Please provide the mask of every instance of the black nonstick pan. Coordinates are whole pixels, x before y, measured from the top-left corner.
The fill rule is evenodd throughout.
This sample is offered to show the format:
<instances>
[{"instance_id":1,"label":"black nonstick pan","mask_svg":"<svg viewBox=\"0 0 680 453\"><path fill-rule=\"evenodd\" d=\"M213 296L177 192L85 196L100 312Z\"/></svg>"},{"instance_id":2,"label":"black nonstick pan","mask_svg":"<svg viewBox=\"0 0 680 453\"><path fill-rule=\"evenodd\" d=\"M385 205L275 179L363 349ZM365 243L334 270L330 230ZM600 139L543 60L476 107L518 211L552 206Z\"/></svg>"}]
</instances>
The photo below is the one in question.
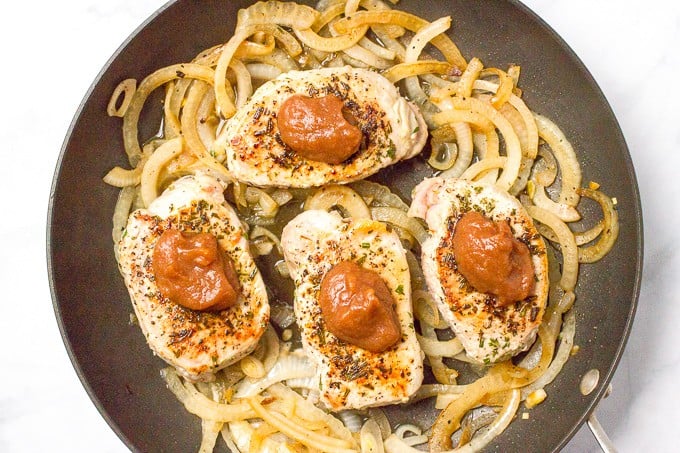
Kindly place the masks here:
<instances>
[{"instance_id":1,"label":"black nonstick pan","mask_svg":"<svg viewBox=\"0 0 680 453\"><path fill-rule=\"evenodd\" d=\"M131 304L115 262L110 231L117 190L103 183L102 176L115 165L126 165L119 119L107 117L106 106L114 88L121 80L132 77L139 80L161 66L188 61L201 50L226 41L233 34L237 10L251 2L214 0L169 2L137 29L114 55L88 91L67 134L53 181L48 220L48 266L55 311L67 350L84 387L107 422L129 448L136 451L195 451L200 443L200 423L168 391L158 372L165 365L151 353L139 328L130 323ZM581 267L575 307L577 320L576 344L581 348L548 389L549 399L531 411L530 420L517 420L486 449L490 451L556 451L563 447L588 417L602 397L620 359L633 319L639 290L642 262L642 219L636 179L625 141L610 107L591 75L570 48L539 18L518 1L464 0L430 1L403 0L398 7L431 20L450 14L454 20L450 34L467 59L477 55L487 66L507 67L510 63L521 64L523 97L529 108L556 121L576 148L586 181L597 181L606 193L617 198L621 230L615 248L600 262ZM413 186L430 172L420 157L382 171L374 179L388 184L399 196L408 197ZM432 420L436 413L426 404L389 410L393 423ZM590 369L600 370L599 386L586 397L578 391L582 376ZM152 136L156 130L141 130L140 136Z\"/></svg>"}]
</instances>

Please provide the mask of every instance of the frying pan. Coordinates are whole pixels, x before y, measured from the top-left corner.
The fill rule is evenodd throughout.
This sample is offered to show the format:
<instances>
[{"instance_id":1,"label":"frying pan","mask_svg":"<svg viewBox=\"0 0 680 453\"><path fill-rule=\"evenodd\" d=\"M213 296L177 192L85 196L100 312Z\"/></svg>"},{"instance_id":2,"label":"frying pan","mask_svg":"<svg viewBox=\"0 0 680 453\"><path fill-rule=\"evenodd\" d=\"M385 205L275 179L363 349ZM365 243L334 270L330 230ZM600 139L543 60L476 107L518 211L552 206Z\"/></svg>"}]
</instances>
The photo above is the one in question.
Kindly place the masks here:
<instances>
[{"instance_id":1,"label":"frying pan","mask_svg":"<svg viewBox=\"0 0 680 453\"><path fill-rule=\"evenodd\" d=\"M178 0L165 5L134 32L109 61L86 95L68 131L55 172L48 217L48 267L55 312L68 353L86 391L107 422L129 448L136 451L195 451L200 441L200 424L166 389L158 371L165 365L151 353L139 328L130 323L131 304L114 259L110 231L117 191L100 180L112 166L126 165L119 119L106 116L106 105L115 86L125 77L139 80L159 67L189 60L201 50L227 40L233 33L237 9L249 5L248 1ZM606 99L580 60L546 24L518 1L436 0L425 2L403 0L398 7L432 20L447 14L453 17L452 37L466 57L478 56L486 66L506 67L512 63L521 64L524 98L529 108L556 121L576 148L586 181L598 181L606 193L617 198L621 226L616 248L597 264L581 266L576 304L577 330L575 342L581 348L547 390L550 398L532 410L530 420L517 420L487 449L502 451L557 451L563 447L588 417L606 390L626 343L638 297L642 263L642 217L636 179L625 141ZM430 172L421 156L387 169L374 177L407 200L412 187ZM425 425L436 415L428 402L388 410L394 424L413 420ZM600 384L589 396L582 396L577 387L583 375L592 368L600 370ZM147 122L140 129L140 137L153 136L157 122ZM598 215L596 207L587 203L582 207L586 217Z\"/></svg>"}]
</instances>

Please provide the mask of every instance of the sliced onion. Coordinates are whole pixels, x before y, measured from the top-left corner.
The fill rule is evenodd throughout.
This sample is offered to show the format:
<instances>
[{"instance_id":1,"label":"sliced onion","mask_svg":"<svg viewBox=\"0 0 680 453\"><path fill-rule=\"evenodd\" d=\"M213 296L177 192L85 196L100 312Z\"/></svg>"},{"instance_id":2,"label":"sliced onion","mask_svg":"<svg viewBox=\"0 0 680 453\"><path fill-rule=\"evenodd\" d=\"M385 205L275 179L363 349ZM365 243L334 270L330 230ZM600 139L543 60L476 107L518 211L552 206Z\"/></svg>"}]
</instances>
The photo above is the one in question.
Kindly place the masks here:
<instances>
[{"instance_id":1,"label":"sliced onion","mask_svg":"<svg viewBox=\"0 0 680 453\"><path fill-rule=\"evenodd\" d=\"M442 62L437 60L422 60L406 63L399 63L385 70L382 75L393 83L395 83L405 78L413 76L417 76L425 74L442 74L448 75L452 73L454 69L452 65L446 62Z\"/></svg>"},{"instance_id":2,"label":"sliced onion","mask_svg":"<svg viewBox=\"0 0 680 453\"><path fill-rule=\"evenodd\" d=\"M456 140L458 147L458 156L454 165L450 169L443 171L440 175L441 178L460 177L469 166L472 160L474 151L472 131L469 124L459 122L451 125L455 132Z\"/></svg>"},{"instance_id":3,"label":"sliced onion","mask_svg":"<svg viewBox=\"0 0 680 453\"><path fill-rule=\"evenodd\" d=\"M575 287L578 274L578 251L574 236L569 227L556 216L545 210L535 206L528 206L527 211L531 217L552 229L558 238L563 259L563 271L560 283L561 288L565 291L572 291Z\"/></svg>"},{"instance_id":4,"label":"sliced onion","mask_svg":"<svg viewBox=\"0 0 680 453\"><path fill-rule=\"evenodd\" d=\"M254 380L250 379L246 379L239 384L234 396L237 398L243 398L255 395L263 391L272 385L279 382L289 379L306 377L314 375L316 371L314 366L306 356L299 354L287 354L279 357L279 359L267 374L261 379Z\"/></svg>"},{"instance_id":5,"label":"sliced onion","mask_svg":"<svg viewBox=\"0 0 680 453\"><path fill-rule=\"evenodd\" d=\"M611 198L599 191L585 188L580 188L578 194L592 199L599 203L603 213L603 230L597 242L593 246L579 248L578 252L579 262L584 263L591 263L599 260L611 250L618 236L619 228L618 213Z\"/></svg>"},{"instance_id":6,"label":"sliced onion","mask_svg":"<svg viewBox=\"0 0 680 453\"><path fill-rule=\"evenodd\" d=\"M339 207L343 209L348 216L355 219L371 219L371 212L361 196L347 186L337 185L329 185L323 187L317 191L304 202L304 210L311 210L315 209L328 211L335 207Z\"/></svg>"},{"instance_id":7,"label":"sliced onion","mask_svg":"<svg viewBox=\"0 0 680 453\"><path fill-rule=\"evenodd\" d=\"M414 15L401 11L390 10L388 11L359 11L337 22L336 27L337 31L341 33L346 33L350 30L365 25L386 24L393 25L397 25L412 31L416 32L428 24L428 22ZM440 34L430 42L441 51L447 61L452 64L463 70L467 65L466 61L452 40L446 34Z\"/></svg>"},{"instance_id":8,"label":"sliced onion","mask_svg":"<svg viewBox=\"0 0 680 453\"><path fill-rule=\"evenodd\" d=\"M280 414L268 410L253 397L247 400L254 412L266 422L275 427L286 435L311 448L314 448L329 453L355 453L355 450L351 449L352 443L343 439L339 439L321 434L294 423Z\"/></svg>"},{"instance_id":9,"label":"sliced onion","mask_svg":"<svg viewBox=\"0 0 680 453\"><path fill-rule=\"evenodd\" d=\"M247 63L246 67L251 76L252 79L262 80L266 81L271 80L279 76L283 72L280 68L271 64L263 63Z\"/></svg>"},{"instance_id":10,"label":"sliced onion","mask_svg":"<svg viewBox=\"0 0 680 453\"><path fill-rule=\"evenodd\" d=\"M360 441L361 453L384 453L384 446L379 426L374 420L369 418L364 424L360 432Z\"/></svg>"},{"instance_id":11,"label":"sliced onion","mask_svg":"<svg viewBox=\"0 0 680 453\"><path fill-rule=\"evenodd\" d=\"M534 194L532 200L537 206L552 213L565 222L574 222L580 220L581 217L579 212L572 206L562 203L556 202L549 198L544 187L539 184L535 184Z\"/></svg>"},{"instance_id":12,"label":"sliced onion","mask_svg":"<svg viewBox=\"0 0 680 453\"><path fill-rule=\"evenodd\" d=\"M142 80L134 94L131 102L126 110L123 120L123 135L124 145L131 165L135 166L138 162L141 156L141 150L138 137L138 123L141 112L145 102L149 95L157 88L172 80L179 79L197 79L209 83L213 83L214 72L211 68L191 63L187 63L169 66L159 69Z\"/></svg>"},{"instance_id":13,"label":"sliced onion","mask_svg":"<svg viewBox=\"0 0 680 453\"><path fill-rule=\"evenodd\" d=\"M431 339L417 334L417 338L423 352L428 356L449 357L453 357L464 350L461 341L457 338L445 341Z\"/></svg>"},{"instance_id":14,"label":"sliced onion","mask_svg":"<svg viewBox=\"0 0 680 453\"><path fill-rule=\"evenodd\" d=\"M388 207L374 207L369 210L374 221L375 220L392 224L409 232L421 245L428 237L427 229L414 217L410 217L402 210L398 208Z\"/></svg>"},{"instance_id":15,"label":"sliced onion","mask_svg":"<svg viewBox=\"0 0 680 453\"><path fill-rule=\"evenodd\" d=\"M175 370L171 368L166 368L160 372L168 387L175 395L190 413L194 414L204 419L226 422L237 420L242 420L255 417L255 413L251 410L248 404L244 401L231 404L223 404L213 401L202 394L191 384L183 384Z\"/></svg>"},{"instance_id":16,"label":"sliced onion","mask_svg":"<svg viewBox=\"0 0 680 453\"><path fill-rule=\"evenodd\" d=\"M572 206L576 206L579 200L579 196L577 192L581 185L581 170L575 153L572 146L558 126L547 118L538 114L534 114L540 137L549 145L559 165L561 174L561 186L559 202Z\"/></svg>"},{"instance_id":17,"label":"sliced onion","mask_svg":"<svg viewBox=\"0 0 680 453\"><path fill-rule=\"evenodd\" d=\"M392 192L389 187L367 180L362 180L354 182L350 185L352 189L356 191L364 200L371 199L371 206L387 206L397 208L404 211L408 211L409 206L397 195Z\"/></svg>"},{"instance_id":18,"label":"sliced onion","mask_svg":"<svg viewBox=\"0 0 680 453\"><path fill-rule=\"evenodd\" d=\"M123 117L126 111L132 100L132 97L136 89L136 79L125 79L117 85L113 92L107 108L107 112L108 116ZM121 95L123 96L122 100L119 101Z\"/></svg>"},{"instance_id":19,"label":"sliced onion","mask_svg":"<svg viewBox=\"0 0 680 453\"><path fill-rule=\"evenodd\" d=\"M304 44L313 49L328 52L337 52L346 50L355 45L362 39L368 29L368 25L351 30L349 33L330 37L323 37L319 35L311 29L294 29L294 33Z\"/></svg>"},{"instance_id":20,"label":"sliced onion","mask_svg":"<svg viewBox=\"0 0 680 453\"><path fill-rule=\"evenodd\" d=\"M152 201L158 197L158 178L161 171L166 164L180 154L183 150L183 140L181 136L168 141L159 147L149 158L144 166L141 178L141 194L145 207L148 207Z\"/></svg>"},{"instance_id":21,"label":"sliced onion","mask_svg":"<svg viewBox=\"0 0 680 453\"><path fill-rule=\"evenodd\" d=\"M416 449L404 442L405 441L395 434L392 434L385 440L384 445L385 451L388 453L422 453L422 450Z\"/></svg>"},{"instance_id":22,"label":"sliced onion","mask_svg":"<svg viewBox=\"0 0 680 453\"><path fill-rule=\"evenodd\" d=\"M272 242L275 246L279 254L283 253L280 240L274 233L267 229L261 226L256 225L252 229L249 234L250 240L254 240L261 237L265 237Z\"/></svg>"},{"instance_id":23,"label":"sliced onion","mask_svg":"<svg viewBox=\"0 0 680 453\"><path fill-rule=\"evenodd\" d=\"M135 187L129 186L123 188L119 193L113 216L113 224L112 235L114 244L117 244L121 239L124 233L135 196L137 191Z\"/></svg>"},{"instance_id":24,"label":"sliced onion","mask_svg":"<svg viewBox=\"0 0 680 453\"><path fill-rule=\"evenodd\" d=\"M502 168L506 165L508 159L504 156L500 156L493 158L483 159L468 167L459 178L463 179L470 180L475 180L478 176L491 169Z\"/></svg>"},{"instance_id":25,"label":"sliced onion","mask_svg":"<svg viewBox=\"0 0 680 453\"><path fill-rule=\"evenodd\" d=\"M348 430L353 433L358 433L362 428L363 421L361 415L357 411L353 410L344 410L336 414L337 416L343 423Z\"/></svg>"},{"instance_id":26,"label":"sliced onion","mask_svg":"<svg viewBox=\"0 0 680 453\"><path fill-rule=\"evenodd\" d=\"M494 421L483 434L473 438L469 443L455 450L457 452L466 453L470 453L479 451L487 445L497 436L507 428L517 411L521 399L519 390L516 389L511 391L503 407Z\"/></svg>"},{"instance_id":27,"label":"sliced onion","mask_svg":"<svg viewBox=\"0 0 680 453\"><path fill-rule=\"evenodd\" d=\"M311 7L292 2L272 1L262 1L254 4L247 8L239 10L237 16L237 29L248 25L267 24L276 24L295 29L306 29L310 28L318 18L320 14L317 10Z\"/></svg>"},{"instance_id":28,"label":"sliced onion","mask_svg":"<svg viewBox=\"0 0 680 453\"><path fill-rule=\"evenodd\" d=\"M223 423L205 419L201 419L202 434L202 438L201 443L199 447L199 453L212 453L214 449L217 439L218 435L219 435L223 425Z\"/></svg>"},{"instance_id":29,"label":"sliced onion","mask_svg":"<svg viewBox=\"0 0 680 453\"><path fill-rule=\"evenodd\" d=\"M474 57L468 63L467 67L461 76L457 88L457 95L463 97L470 97L472 92L474 82L477 80L483 68L483 64L478 58Z\"/></svg>"},{"instance_id":30,"label":"sliced onion","mask_svg":"<svg viewBox=\"0 0 680 453\"><path fill-rule=\"evenodd\" d=\"M573 311L569 311L565 316L560 338L560 343L554 358L544 373L531 384L521 389L522 395L522 399L526 399L529 394L536 390L543 388L555 379L569 358L573 344L575 332L575 316Z\"/></svg>"},{"instance_id":31,"label":"sliced onion","mask_svg":"<svg viewBox=\"0 0 680 453\"><path fill-rule=\"evenodd\" d=\"M418 60L421 53L426 44L439 35L445 32L451 26L451 19L449 15L438 19L424 26L418 30L409 43L404 58L404 63L412 63ZM427 96L420 85L419 79L414 75L405 79L405 86L408 96L418 104L422 104L427 101Z\"/></svg>"}]
</instances>

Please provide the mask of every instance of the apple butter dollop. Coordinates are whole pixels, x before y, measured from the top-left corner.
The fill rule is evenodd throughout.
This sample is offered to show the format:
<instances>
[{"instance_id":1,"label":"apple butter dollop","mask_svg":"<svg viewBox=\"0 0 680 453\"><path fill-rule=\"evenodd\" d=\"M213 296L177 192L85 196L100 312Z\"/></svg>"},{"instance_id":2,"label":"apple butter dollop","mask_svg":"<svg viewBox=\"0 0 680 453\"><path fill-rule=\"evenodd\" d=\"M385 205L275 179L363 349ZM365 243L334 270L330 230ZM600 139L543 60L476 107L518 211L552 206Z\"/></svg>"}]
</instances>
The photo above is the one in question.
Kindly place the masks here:
<instances>
[{"instance_id":1,"label":"apple butter dollop","mask_svg":"<svg viewBox=\"0 0 680 453\"><path fill-rule=\"evenodd\" d=\"M305 159L332 164L339 164L346 160L358 150L362 140L362 134L359 128L353 124L353 119L344 109L343 101L335 95L328 95L317 98L296 94L285 100L281 106L277 115L277 123L281 139L296 153Z\"/></svg>"},{"instance_id":2,"label":"apple butter dollop","mask_svg":"<svg viewBox=\"0 0 680 453\"><path fill-rule=\"evenodd\" d=\"M173 229L167 229L162 233L153 250L152 265L156 283L162 295L174 302L192 310L205 311L218 311L226 309L236 304L240 292L239 282L233 262L219 247L215 236L208 233L188 233Z\"/></svg>"},{"instance_id":3,"label":"apple butter dollop","mask_svg":"<svg viewBox=\"0 0 680 453\"><path fill-rule=\"evenodd\" d=\"M525 299L532 293L535 283L531 255L527 246L513 236L511 229L507 222L493 221L476 211L471 211L464 214L457 222L453 237L453 251L458 270L477 291L494 295L498 305L505 306Z\"/></svg>"},{"instance_id":4,"label":"apple butter dollop","mask_svg":"<svg viewBox=\"0 0 680 453\"><path fill-rule=\"evenodd\" d=\"M327 330L344 341L375 353L383 352L399 341L401 337L400 324L394 309L394 298L379 274L372 270L363 268L355 262L343 261L328 271L321 282L319 302Z\"/></svg>"}]
</instances>

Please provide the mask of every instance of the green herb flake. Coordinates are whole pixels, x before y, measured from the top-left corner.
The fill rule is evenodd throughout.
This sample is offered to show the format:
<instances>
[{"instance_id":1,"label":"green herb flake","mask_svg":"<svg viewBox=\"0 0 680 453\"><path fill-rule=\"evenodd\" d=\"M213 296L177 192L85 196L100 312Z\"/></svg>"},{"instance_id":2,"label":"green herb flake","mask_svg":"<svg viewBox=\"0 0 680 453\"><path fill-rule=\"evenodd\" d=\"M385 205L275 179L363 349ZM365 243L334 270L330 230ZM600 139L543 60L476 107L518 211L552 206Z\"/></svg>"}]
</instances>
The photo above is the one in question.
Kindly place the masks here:
<instances>
[{"instance_id":1,"label":"green herb flake","mask_svg":"<svg viewBox=\"0 0 680 453\"><path fill-rule=\"evenodd\" d=\"M404 295L404 288L401 284L396 287L395 291L397 294Z\"/></svg>"},{"instance_id":2,"label":"green herb flake","mask_svg":"<svg viewBox=\"0 0 680 453\"><path fill-rule=\"evenodd\" d=\"M371 247L370 243L366 242L362 242L364 243L361 243L361 248L363 248L367 249Z\"/></svg>"},{"instance_id":3,"label":"green herb flake","mask_svg":"<svg viewBox=\"0 0 680 453\"><path fill-rule=\"evenodd\" d=\"M389 148L387 149L387 153L388 157L392 159L395 158L396 154L396 148L394 144L391 144Z\"/></svg>"}]
</instances>

